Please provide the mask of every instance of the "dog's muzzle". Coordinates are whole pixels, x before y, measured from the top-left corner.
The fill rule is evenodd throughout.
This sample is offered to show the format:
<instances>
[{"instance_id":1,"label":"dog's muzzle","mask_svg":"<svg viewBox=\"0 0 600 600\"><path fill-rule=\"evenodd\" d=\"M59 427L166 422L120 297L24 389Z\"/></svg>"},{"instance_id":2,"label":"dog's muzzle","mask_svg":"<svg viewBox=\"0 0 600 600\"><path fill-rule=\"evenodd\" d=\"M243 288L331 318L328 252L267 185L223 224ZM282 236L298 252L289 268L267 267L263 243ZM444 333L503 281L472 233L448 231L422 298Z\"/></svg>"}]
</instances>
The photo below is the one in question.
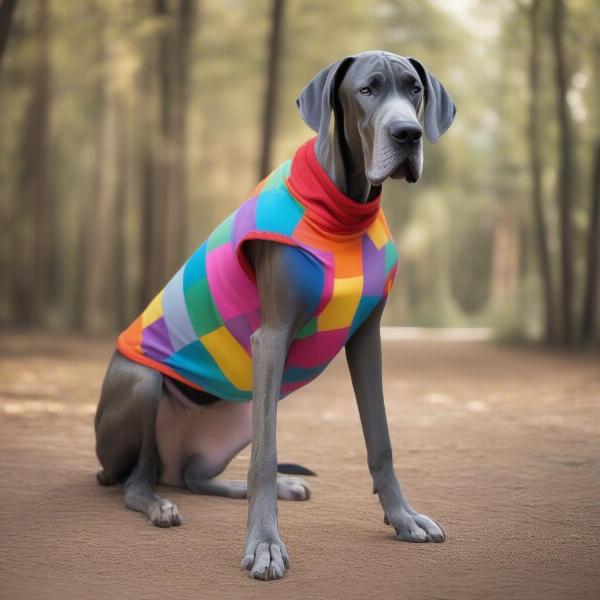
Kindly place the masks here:
<instances>
[{"instance_id":1,"label":"dog's muzzle","mask_svg":"<svg viewBox=\"0 0 600 600\"><path fill-rule=\"evenodd\" d=\"M414 161L410 158L405 158L400 164L396 170L392 173L391 178L394 179L404 179L410 183L414 183L418 181L419 177L418 169Z\"/></svg>"},{"instance_id":2,"label":"dog's muzzle","mask_svg":"<svg viewBox=\"0 0 600 600\"><path fill-rule=\"evenodd\" d=\"M394 179L404 179L410 183L414 183L418 180L420 175L416 160L413 158L413 154L417 152L422 139L422 129L419 123L415 121L401 120L397 120L392 122L389 128L389 134L394 143L406 157L402 159L397 168L390 176Z\"/></svg>"}]
</instances>

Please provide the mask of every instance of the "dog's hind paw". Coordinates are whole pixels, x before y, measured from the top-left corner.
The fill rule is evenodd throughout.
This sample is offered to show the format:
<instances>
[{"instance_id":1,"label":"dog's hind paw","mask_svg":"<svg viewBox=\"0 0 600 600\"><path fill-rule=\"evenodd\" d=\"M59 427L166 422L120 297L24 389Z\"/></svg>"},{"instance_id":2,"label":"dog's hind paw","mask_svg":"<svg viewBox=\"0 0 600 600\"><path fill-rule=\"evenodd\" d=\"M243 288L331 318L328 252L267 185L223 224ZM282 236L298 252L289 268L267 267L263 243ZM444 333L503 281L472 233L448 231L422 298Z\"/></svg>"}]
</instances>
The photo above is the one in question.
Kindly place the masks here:
<instances>
[{"instance_id":1,"label":"dog's hind paw","mask_svg":"<svg viewBox=\"0 0 600 600\"><path fill-rule=\"evenodd\" d=\"M115 484L115 481L102 469L98 471L97 470L96 477L97 481L100 485L105 486L110 486Z\"/></svg>"},{"instance_id":2,"label":"dog's hind paw","mask_svg":"<svg viewBox=\"0 0 600 600\"><path fill-rule=\"evenodd\" d=\"M311 494L309 486L302 478L287 476L279 476L277 479L277 494L279 499L300 501L309 499Z\"/></svg>"}]
</instances>

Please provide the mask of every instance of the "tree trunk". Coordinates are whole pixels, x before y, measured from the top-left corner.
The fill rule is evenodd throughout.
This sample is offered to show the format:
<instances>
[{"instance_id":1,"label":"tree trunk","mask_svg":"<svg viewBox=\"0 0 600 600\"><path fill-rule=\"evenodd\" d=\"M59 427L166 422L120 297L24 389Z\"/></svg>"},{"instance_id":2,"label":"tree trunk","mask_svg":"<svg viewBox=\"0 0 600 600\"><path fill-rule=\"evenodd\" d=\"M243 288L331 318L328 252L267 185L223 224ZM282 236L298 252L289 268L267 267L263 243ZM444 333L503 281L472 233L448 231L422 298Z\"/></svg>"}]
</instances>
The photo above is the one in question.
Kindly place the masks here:
<instances>
[{"instance_id":1,"label":"tree trunk","mask_svg":"<svg viewBox=\"0 0 600 600\"><path fill-rule=\"evenodd\" d=\"M116 153L117 157L117 166L115 190L115 205L113 225L114 237L113 270L114 276L113 288L115 292L115 321L119 330L125 328L129 322L128 302L127 251L126 243L127 235L127 191L129 155L128 146L128 134L126 109L122 98L117 98L116 110L117 120L120 125L118 129Z\"/></svg>"},{"instance_id":2,"label":"tree trunk","mask_svg":"<svg viewBox=\"0 0 600 600\"><path fill-rule=\"evenodd\" d=\"M281 41L284 21L285 0L273 0L272 7L271 29L269 45L268 70L263 119L261 153L259 172L259 179L263 179L271 171L271 162L272 146L275 130L279 76L279 66L281 61L282 45Z\"/></svg>"},{"instance_id":3,"label":"tree trunk","mask_svg":"<svg viewBox=\"0 0 600 600\"><path fill-rule=\"evenodd\" d=\"M34 69L31 75L31 95L24 113L22 129L19 136L19 158L18 163L19 173L16 197L13 201L12 219L10 234L12 239L10 244L12 257L11 280L11 313L14 323L19 326L31 325L33 312L31 285L34 268L34 215L35 208L34 195L36 188L36 159L38 150L37 141L37 114L39 110Z\"/></svg>"},{"instance_id":4,"label":"tree trunk","mask_svg":"<svg viewBox=\"0 0 600 600\"><path fill-rule=\"evenodd\" d=\"M93 189L91 189L86 197L82 198L82 203L79 209L78 225L75 260L75 268L73 298L73 304L70 324L73 330L78 331L84 331L88 317L86 307L86 280L88 269L88 238L89 224L91 220L93 196Z\"/></svg>"},{"instance_id":5,"label":"tree trunk","mask_svg":"<svg viewBox=\"0 0 600 600\"><path fill-rule=\"evenodd\" d=\"M98 34L95 59L95 63L101 65L99 79L96 90L97 106L97 112L94 116L94 123L99 122L93 129L93 138L95 142L95 167L90 174L88 187L81 196L78 219L74 273L73 306L71 312L71 326L73 330L80 332L89 329L90 323L94 317L89 305L91 294L90 286L92 265L94 261L93 255L95 250L95 204L98 197L100 170L98 165L101 159L102 125L106 103L105 68L105 61L104 22L100 15L100 8L95 4L93 14L98 23Z\"/></svg>"},{"instance_id":6,"label":"tree trunk","mask_svg":"<svg viewBox=\"0 0 600 600\"><path fill-rule=\"evenodd\" d=\"M52 281L52 262L54 255L53 221L54 217L54 196L50 168L50 65L49 61L48 0L39 0L36 29L36 35L38 42L38 51L34 73L34 83L31 112L33 139L29 165L31 181L30 188L33 225L33 262L31 276L30 294L32 299L30 320L32 324L42 325L47 317Z\"/></svg>"},{"instance_id":7,"label":"tree trunk","mask_svg":"<svg viewBox=\"0 0 600 600\"><path fill-rule=\"evenodd\" d=\"M520 234L518 221L510 210L504 210L499 212L494 222L493 242L491 294L493 305L506 309L514 305L519 282L520 248Z\"/></svg>"},{"instance_id":8,"label":"tree trunk","mask_svg":"<svg viewBox=\"0 0 600 600\"><path fill-rule=\"evenodd\" d=\"M0 65L1 67L3 57L11 27L12 19L17 2L17 0L2 0L0 7Z\"/></svg>"},{"instance_id":9,"label":"tree trunk","mask_svg":"<svg viewBox=\"0 0 600 600\"><path fill-rule=\"evenodd\" d=\"M179 0L176 22L176 26L173 31L173 62L174 66L173 89L173 116L172 129L173 157L171 177L171 196L169 200L169 208L171 212L171 226L167 249L168 255L167 265L170 272L178 268L186 256L187 212L187 107L188 107L190 52L195 17L194 4L193 0Z\"/></svg>"},{"instance_id":10,"label":"tree trunk","mask_svg":"<svg viewBox=\"0 0 600 600\"><path fill-rule=\"evenodd\" d=\"M169 6L166 0L155 0L154 14L160 20L156 39L158 50L156 62L156 71L158 75L158 116L156 121L159 134L147 140L147 146L142 155L142 201L144 208L144 219L142 235L143 270L141 292L142 305L147 303L159 290L184 260L186 252L186 237L187 219L186 215L187 195L186 175L187 143L186 139L188 87L191 42L194 23L194 0L179 0L177 14L169 13Z\"/></svg>"},{"instance_id":11,"label":"tree trunk","mask_svg":"<svg viewBox=\"0 0 600 600\"><path fill-rule=\"evenodd\" d=\"M596 143L592 172L591 203L587 248L586 277L586 285L584 295L581 329L581 339L585 342L591 342L596 337L599 278L600 278L600 138Z\"/></svg>"},{"instance_id":12,"label":"tree trunk","mask_svg":"<svg viewBox=\"0 0 600 600\"><path fill-rule=\"evenodd\" d=\"M167 6L166 0L155 0L153 14L159 20L157 33L145 49L145 54L148 58L143 68L142 88L139 100L141 125L140 171L141 175L141 221L140 226L141 270L139 308L143 309L165 283L166 271L165 257L167 233L169 226L167 206L168 182L167 157L169 153L170 109L171 100L170 93ZM155 92L155 74L158 74L158 96Z\"/></svg>"},{"instance_id":13,"label":"tree trunk","mask_svg":"<svg viewBox=\"0 0 600 600\"><path fill-rule=\"evenodd\" d=\"M552 274L543 199L542 174L540 111L538 100L540 96L540 46L541 12L542 4L541 0L533 0L528 13L530 37L529 76L530 95L529 104L529 148L532 210L537 250L537 257L542 288L544 308L544 334L546 343L553 344L556 340L556 313L552 280Z\"/></svg>"},{"instance_id":14,"label":"tree trunk","mask_svg":"<svg viewBox=\"0 0 600 600\"><path fill-rule=\"evenodd\" d=\"M115 207L115 176L116 128L117 130L114 92L107 88L104 96L100 128L99 151L97 159L98 177L98 187L94 202L93 225L89 241L91 250L89 257L90 266L87 276L89 287L87 302L89 313L88 327L92 330L101 330L106 329L113 303L113 296L107 297L107 291L112 290L112 284L108 283L109 268L112 248L112 217Z\"/></svg>"},{"instance_id":15,"label":"tree trunk","mask_svg":"<svg viewBox=\"0 0 600 600\"><path fill-rule=\"evenodd\" d=\"M172 63L172 25L166 0L155 0L155 14L160 17L161 22L158 31L158 62L159 92L159 127L160 135L154 147L155 165L154 181L155 189L155 210L156 220L154 224L155 240L158 245L154 254L157 277L155 283L156 292L160 289L168 277L168 257L173 225L169 207L173 154L172 131L173 90Z\"/></svg>"},{"instance_id":16,"label":"tree trunk","mask_svg":"<svg viewBox=\"0 0 600 600\"><path fill-rule=\"evenodd\" d=\"M560 159L560 164L558 180L558 200L560 224L561 254L561 340L565 345L571 345L573 336L573 295L574 289L573 266L572 213L572 191L574 178L573 137L571 122L567 100L569 81L564 48L564 36L566 13L563 0L553 0L553 6L551 23L553 48L555 63L555 76L557 99L557 114L559 122L559 144L558 151Z\"/></svg>"},{"instance_id":17,"label":"tree trunk","mask_svg":"<svg viewBox=\"0 0 600 600\"><path fill-rule=\"evenodd\" d=\"M154 164L149 141L146 139L142 144L139 170L141 174L140 199L141 216L140 229L140 243L141 269L138 304L138 312L144 309L158 290L155 284L157 279L155 273L154 252L156 248L156 242L154 238L155 208L153 178Z\"/></svg>"}]
</instances>

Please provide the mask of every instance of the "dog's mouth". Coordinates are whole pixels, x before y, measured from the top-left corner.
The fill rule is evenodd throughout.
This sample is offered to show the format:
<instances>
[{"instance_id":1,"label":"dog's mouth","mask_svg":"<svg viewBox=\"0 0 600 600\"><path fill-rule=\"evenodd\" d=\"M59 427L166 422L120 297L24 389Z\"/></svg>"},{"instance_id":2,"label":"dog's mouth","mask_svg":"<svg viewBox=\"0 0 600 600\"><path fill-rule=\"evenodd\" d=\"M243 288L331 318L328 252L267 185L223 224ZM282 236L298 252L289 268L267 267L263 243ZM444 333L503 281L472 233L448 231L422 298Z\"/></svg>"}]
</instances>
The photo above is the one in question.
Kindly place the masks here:
<instances>
[{"instance_id":1,"label":"dog's mouth","mask_svg":"<svg viewBox=\"0 0 600 600\"><path fill-rule=\"evenodd\" d=\"M413 161L409 159L404 159L399 165L397 169L391 174L391 179L405 179L408 183L413 183L417 182L419 178L419 174Z\"/></svg>"},{"instance_id":2,"label":"dog's mouth","mask_svg":"<svg viewBox=\"0 0 600 600\"><path fill-rule=\"evenodd\" d=\"M386 156L380 161L375 161L367 171L367 178L372 186L380 186L387 178L400 179L404 179L410 183L415 183L420 179L421 169L421 160L418 152L413 152L409 153L391 153Z\"/></svg>"}]
</instances>

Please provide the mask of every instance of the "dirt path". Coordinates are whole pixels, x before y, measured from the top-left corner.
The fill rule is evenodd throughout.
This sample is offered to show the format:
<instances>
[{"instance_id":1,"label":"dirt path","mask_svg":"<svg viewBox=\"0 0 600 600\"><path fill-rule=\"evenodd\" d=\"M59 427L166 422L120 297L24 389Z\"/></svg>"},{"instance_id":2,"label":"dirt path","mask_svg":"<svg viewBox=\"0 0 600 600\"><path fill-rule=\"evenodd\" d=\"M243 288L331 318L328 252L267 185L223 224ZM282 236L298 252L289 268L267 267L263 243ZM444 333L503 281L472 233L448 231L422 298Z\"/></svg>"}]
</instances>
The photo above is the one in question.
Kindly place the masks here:
<instances>
[{"instance_id":1,"label":"dirt path","mask_svg":"<svg viewBox=\"0 0 600 600\"><path fill-rule=\"evenodd\" d=\"M246 502L197 496L179 490L162 490L179 505L185 525L166 531L147 525L140 515L123 509L120 489L99 487L95 482L92 421L103 372L111 350L111 343L59 338L4 335L0 341L0 598L12 599L152 598L314 598L567 599L600 598L600 360L596 357L573 357L530 350L515 350L477 342L386 342L385 352L387 405L398 473L414 506L438 519L449 535L445 545L412 545L395 541L370 488L363 443L346 367L340 359L319 380L281 403L279 430L279 460L303 463L319 472L312 482L313 498L307 503L280 503L280 528L291 554L292 568L282 581L266 583L252 581L238 568L244 537ZM229 473L244 477L248 464L247 450L230 466Z\"/></svg>"}]
</instances>

